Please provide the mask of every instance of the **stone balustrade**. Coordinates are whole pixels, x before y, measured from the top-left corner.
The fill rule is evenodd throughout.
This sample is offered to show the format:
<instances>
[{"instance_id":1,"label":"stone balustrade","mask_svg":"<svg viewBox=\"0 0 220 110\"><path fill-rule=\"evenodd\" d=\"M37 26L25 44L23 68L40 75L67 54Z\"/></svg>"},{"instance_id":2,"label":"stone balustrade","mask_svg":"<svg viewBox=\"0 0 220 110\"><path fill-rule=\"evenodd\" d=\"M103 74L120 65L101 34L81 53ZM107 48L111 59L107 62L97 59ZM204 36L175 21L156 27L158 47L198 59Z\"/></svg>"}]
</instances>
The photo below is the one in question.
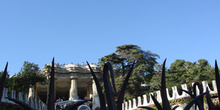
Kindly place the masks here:
<instances>
[{"instance_id":1,"label":"stone balustrade","mask_svg":"<svg viewBox=\"0 0 220 110\"><path fill-rule=\"evenodd\" d=\"M54 65L55 69L55 72L60 73L73 73L71 72L75 73L73 72L86 73L90 73L90 69L89 69L88 65L82 64L83 65L77 64L58 64L58 63ZM101 67L100 67L94 63L90 64L90 65L94 72L101 72ZM45 68L47 66L51 66L51 64L45 64ZM42 70L45 71L47 70Z\"/></svg>"},{"instance_id":2,"label":"stone balustrade","mask_svg":"<svg viewBox=\"0 0 220 110\"><path fill-rule=\"evenodd\" d=\"M151 97L150 96L150 94L154 94L152 93L151 93L148 95L143 95L142 97L140 96L131 100L127 100L129 101L123 103L122 106L122 110L133 110L138 108L138 106L149 106L154 105L154 103ZM181 93L183 94L179 94L179 93L176 86L175 86L171 88L172 90L172 92L169 92L168 88L166 89L167 91L167 96L169 101L190 97L187 93L183 92ZM208 88L210 92L210 94L217 94L217 87L215 79L214 81L213 79L212 84L213 90L211 90L209 86L207 81L202 81L203 91L201 92L205 92L207 87L208 87ZM160 91L156 91L155 97L159 103L162 102L161 94ZM187 90L188 92L187 86L186 84L182 84L181 87L183 90ZM196 90L197 94L199 93L199 89L197 87ZM172 93L172 97L170 94L168 93ZM193 86L193 83L192 84Z\"/></svg>"},{"instance_id":3,"label":"stone balustrade","mask_svg":"<svg viewBox=\"0 0 220 110\"><path fill-rule=\"evenodd\" d=\"M18 93L18 97L16 97L16 93L17 94L15 90L12 90L10 93L7 88L4 88L3 93L3 95L1 101L4 102L13 104L17 104L15 102L11 101L4 97L9 97L15 99L16 99L25 103L31 106L37 110L47 110L47 108L46 104L42 102L39 98L29 97L29 99L27 94L22 95L24 94L21 92Z\"/></svg>"},{"instance_id":4,"label":"stone balustrade","mask_svg":"<svg viewBox=\"0 0 220 110\"><path fill-rule=\"evenodd\" d=\"M15 89L9 92L7 88L4 88L3 92L3 96L1 100L3 102L15 104L14 102L7 99L4 97L9 97L20 100L20 101L24 102L29 105L38 110L47 110L47 106L41 100L37 98L31 97L29 97L29 99L27 94L20 93L22 92L16 93ZM131 100L127 100L129 101L123 103L122 106L122 110L133 110L138 108L138 106L149 106L154 105L154 103L151 97L150 98L150 94L153 94L156 98L158 102L162 102L160 91L156 91L156 94L151 93L148 95L143 95L142 97L140 96ZM184 92L181 93L183 94L179 94L179 93L176 86L175 86L170 89L172 89L172 93L171 91L170 93L167 87L167 96L169 101L175 100L177 99L186 98L190 96ZM207 81L202 81L203 91L201 92L205 92L207 87L209 88L210 94L217 94L217 90L216 81L214 80L213 79L212 84L213 90L211 90L209 86ZM186 84L182 84L181 87L183 90L187 90L188 92L187 86ZM60 103L61 105L63 104L70 103L69 101L67 102L63 101L65 102ZM200 93L199 92L199 89L197 87L196 92ZM16 94L18 94L18 97L16 97ZM172 95L168 94L171 93Z\"/></svg>"}]
</instances>

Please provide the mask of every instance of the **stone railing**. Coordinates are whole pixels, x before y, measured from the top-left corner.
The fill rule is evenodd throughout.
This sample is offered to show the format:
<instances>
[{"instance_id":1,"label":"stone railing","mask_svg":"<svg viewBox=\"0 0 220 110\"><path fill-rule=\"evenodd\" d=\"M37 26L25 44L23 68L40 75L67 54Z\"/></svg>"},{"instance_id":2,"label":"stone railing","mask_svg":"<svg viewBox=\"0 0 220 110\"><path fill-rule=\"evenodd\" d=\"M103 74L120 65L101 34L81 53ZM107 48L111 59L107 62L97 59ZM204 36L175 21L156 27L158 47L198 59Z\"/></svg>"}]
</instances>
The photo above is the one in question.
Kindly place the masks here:
<instances>
[{"instance_id":1,"label":"stone railing","mask_svg":"<svg viewBox=\"0 0 220 110\"><path fill-rule=\"evenodd\" d=\"M29 99L27 94L23 95L23 93L21 92L18 93L18 97L16 97L16 92L17 91L13 90L10 92L9 93L7 88L4 88L3 93L3 95L1 101L4 102L13 104L17 104L15 103L14 102L9 100L6 98L4 97L8 97L19 100L20 101L24 102L37 110L47 110L47 108L46 104L42 102L39 98L29 97Z\"/></svg>"},{"instance_id":2,"label":"stone railing","mask_svg":"<svg viewBox=\"0 0 220 110\"><path fill-rule=\"evenodd\" d=\"M124 102L122 105L122 110L130 110L137 109L139 105L140 106L149 106L154 105L154 103L151 97L146 95L141 96L143 97L140 96L131 100L128 100L128 102ZM176 86L175 86L173 88L172 86L172 91L173 92L169 92L173 94L172 95L171 97L169 93L168 87L166 90L167 90L167 96L169 101L190 97L187 93L183 92L181 93L183 94L179 94ZM212 82L213 90L211 90L209 86L207 81L202 81L203 91L201 92L205 92L207 87L208 87L208 88L210 92L210 94L217 94L217 89L216 82L214 79ZM161 95L160 91L156 91L156 95L154 95L158 102L161 103L162 101ZM183 90L187 90L188 92L187 86L186 84L182 84L181 86ZM197 94L199 94L199 90L197 86L196 90ZM152 94L154 93L149 93Z\"/></svg>"},{"instance_id":3,"label":"stone railing","mask_svg":"<svg viewBox=\"0 0 220 110\"><path fill-rule=\"evenodd\" d=\"M73 72L82 73L90 73L90 69L89 69L88 65L82 64L83 65L75 64L64 64L62 65L57 63L57 64L54 65L55 69L55 72L58 73L75 73ZM93 62L90 66L92 67L94 72L102 72L101 69L101 67L100 67L94 63ZM51 66L51 64L45 64L45 68L47 66ZM42 70L43 71L47 72L47 69L46 71L44 67Z\"/></svg>"}]
</instances>

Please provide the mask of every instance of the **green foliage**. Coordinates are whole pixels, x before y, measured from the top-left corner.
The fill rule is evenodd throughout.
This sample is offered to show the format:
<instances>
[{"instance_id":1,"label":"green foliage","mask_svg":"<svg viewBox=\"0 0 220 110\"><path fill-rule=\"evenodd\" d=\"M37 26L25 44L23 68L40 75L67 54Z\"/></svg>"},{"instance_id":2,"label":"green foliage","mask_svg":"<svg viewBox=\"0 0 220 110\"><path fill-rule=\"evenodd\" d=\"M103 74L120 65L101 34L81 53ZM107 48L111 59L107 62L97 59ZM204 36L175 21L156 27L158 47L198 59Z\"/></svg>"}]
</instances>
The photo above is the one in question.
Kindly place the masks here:
<instances>
[{"instance_id":1,"label":"green foliage","mask_svg":"<svg viewBox=\"0 0 220 110\"><path fill-rule=\"evenodd\" d=\"M132 74L128 83L128 88L125 94L125 98L126 96L129 100L130 99L139 95L140 95L140 84L145 83L149 83L153 75L155 63L156 65L156 59L160 57L157 54L142 50L139 46L130 44L131 45L124 45L116 47L117 48L115 52L105 56L100 59L99 60L99 65L103 65L105 62L109 61L112 65L114 70L114 74L116 83L117 90L119 90L123 81L124 78L128 72L134 60L136 61Z\"/></svg>"},{"instance_id":2,"label":"green foliage","mask_svg":"<svg viewBox=\"0 0 220 110\"><path fill-rule=\"evenodd\" d=\"M21 71L17 74L13 75L12 77L7 80L6 87L10 89L8 90L14 89L12 90L20 91L24 93L28 93L29 88L34 86L37 84L35 83L41 82L45 82L46 80L46 79L45 75L41 74L39 68L37 64L32 63L25 61L22 68L21 67Z\"/></svg>"},{"instance_id":3,"label":"green foliage","mask_svg":"<svg viewBox=\"0 0 220 110\"><path fill-rule=\"evenodd\" d=\"M11 87L13 83L13 78L10 78L10 75L7 74L5 81L5 83L4 87L11 89ZM2 78L3 72L4 71L0 72L0 80Z\"/></svg>"},{"instance_id":4,"label":"green foliage","mask_svg":"<svg viewBox=\"0 0 220 110\"><path fill-rule=\"evenodd\" d=\"M210 66L207 60L203 59L199 59L198 62L191 62L177 59L176 61L171 64L169 69L167 70L166 71L166 82L167 88L171 88L172 86L176 86L179 88L181 88L181 84L187 84L189 88L190 87L192 82L196 82L209 81L207 82L211 83L211 81L215 79L214 76L214 68ZM149 85L151 86L150 90L153 91L157 90L159 89L158 85L160 82L161 72L160 74L161 69L161 65L157 65L156 68L157 71L155 71L154 75Z\"/></svg>"}]
</instances>

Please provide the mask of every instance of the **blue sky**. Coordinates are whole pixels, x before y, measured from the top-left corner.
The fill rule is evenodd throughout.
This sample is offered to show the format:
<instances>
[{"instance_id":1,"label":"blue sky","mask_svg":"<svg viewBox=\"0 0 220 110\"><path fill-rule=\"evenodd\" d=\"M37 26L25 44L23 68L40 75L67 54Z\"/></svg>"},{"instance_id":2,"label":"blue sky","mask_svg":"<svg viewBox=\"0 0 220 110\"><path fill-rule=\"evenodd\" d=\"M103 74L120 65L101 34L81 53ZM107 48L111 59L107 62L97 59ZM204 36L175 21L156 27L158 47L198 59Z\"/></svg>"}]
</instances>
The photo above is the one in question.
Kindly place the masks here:
<instances>
[{"instance_id":1,"label":"blue sky","mask_svg":"<svg viewBox=\"0 0 220 110\"><path fill-rule=\"evenodd\" d=\"M64 63L68 64L72 62L75 64L87 61L91 63L97 63L99 58L114 52L117 46L128 44L134 44L139 46L144 50L149 50L153 53L157 53L160 57L157 61L161 64L166 57L168 66L177 59L183 59L187 61L195 62L199 59L207 59L211 65L214 65L214 60L220 60L219 42L220 40L220 0L165 0L161 1L153 0L127 0L123 1L113 0L109 1L99 0L13 0L0 0L0 52L0 69L4 70L5 63L9 61L9 74L19 73L24 61L35 62L41 69L46 64L50 63L53 57L55 57L55 62Z\"/></svg>"}]
</instances>

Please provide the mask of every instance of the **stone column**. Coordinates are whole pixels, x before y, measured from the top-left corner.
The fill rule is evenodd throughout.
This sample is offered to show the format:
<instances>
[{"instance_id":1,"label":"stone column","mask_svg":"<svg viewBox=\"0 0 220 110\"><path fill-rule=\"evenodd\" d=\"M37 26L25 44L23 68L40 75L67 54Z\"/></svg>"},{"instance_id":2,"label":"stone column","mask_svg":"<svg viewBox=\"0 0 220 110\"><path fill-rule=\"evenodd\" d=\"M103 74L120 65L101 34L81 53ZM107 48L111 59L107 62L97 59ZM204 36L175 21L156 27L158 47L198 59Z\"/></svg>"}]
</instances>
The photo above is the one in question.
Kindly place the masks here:
<instances>
[{"instance_id":1,"label":"stone column","mask_svg":"<svg viewBox=\"0 0 220 110\"><path fill-rule=\"evenodd\" d=\"M89 87L90 87L89 90L89 98L91 99L93 96L92 83L91 83Z\"/></svg>"},{"instance_id":2,"label":"stone column","mask_svg":"<svg viewBox=\"0 0 220 110\"><path fill-rule=\"evenodd\" d=\"M33 97L34 97L35 93L35 89L36 88L32 87L28 89L30 90L29 91L28 98Z\"/></svg>"},{"instance_id":3,"label":"stone column","mask_svg":"<svg viewBox=\"0 0 220 110\"><path fill-rule=\"evenodd\" d=\"M86 88L86 94L87 92L86 97L89 99L90 98L89 91L90 93L89 89L90 91L89 87L90 89L89 84Z\"/></svg>"},{"instance_id":4,"label":"stone column","mask_svg":"<svg viewBox=\"0 0 220 110\"><path fill-rule=\"evenodd\" d=\"M71 79L71 86L69 94L69 100L78 100L77 86L77 79Z\"/></svg>"},{"instance_id":5,"label":"stone column","mask_svg":"<svg viewBox=\"0 0 220 110\"><path fill-rule=\"evenodd\" d=\"M94 102L93 108L95 108L99 106L100 108L100 103L98 94L95 82L93 79L92 83L93 97L93 104Z\"/></svg>"},{"instance_id":6,"label":"stone column","mask_svg":"<svg viewBox=\"0 0 220 110\"><path fill-rule=\"evenodd\" d=\"M55 96L57 96L56 93L57 89L57 85L56 78L54 84L55 84L54 89L54 99L57 100L59 98Z\"/></svg>"},{"instance_id":7,"label":"stone column","mask_svg":"<svg viewBox=\"0 0 220 110\"><path fill-rule=\"evenodd\" d=\"M7 101L9 100L4 97L8 97L8 93L7 95L8 90L9 89L5 88L3 90L3 95L1 101L4 102L9 102Z\"/></svg>"},{"instance_id":8,"label":"stone column","mask_svg":"<svg viewBox=\"0 0 220 110\"><path fill-rule=\"evenodd\" d=\"M19 92L19 100L23 102L23 93L21 92Z\"/></svg>"},{"instance_id":9,"label":"stone column","mask_svg":"<svg viewBox=\"0 0 220 110\"><path fill-rule=\"evenodd\" d=\"M92 96L93 97L92 85L92 81L91 80L88 84L87 91L87 97L89 100Z\"/></svg>"},{"instance_id":10,"label":"stone column","mask_svg":"<svg viewBox=\"0 0 220 110\"><path fill-rule=\"evenodd\" d=\"M26 94L24 95L25 103L28 104L29 104L28 95Z\"/></svg>"},{"instance_id":11,"label":"stone column","mask_svg":"<svg viewBox=\"0 0 220 110\"><path fill-rule=\"evenodd\" d=\"M32 105L30 106L34 108L34 96L35 92L34 94L35 90L34 92L34 87L30 88L29 87L29 92L28 96L29 104Z\"/></svg>"}]
</instances>

